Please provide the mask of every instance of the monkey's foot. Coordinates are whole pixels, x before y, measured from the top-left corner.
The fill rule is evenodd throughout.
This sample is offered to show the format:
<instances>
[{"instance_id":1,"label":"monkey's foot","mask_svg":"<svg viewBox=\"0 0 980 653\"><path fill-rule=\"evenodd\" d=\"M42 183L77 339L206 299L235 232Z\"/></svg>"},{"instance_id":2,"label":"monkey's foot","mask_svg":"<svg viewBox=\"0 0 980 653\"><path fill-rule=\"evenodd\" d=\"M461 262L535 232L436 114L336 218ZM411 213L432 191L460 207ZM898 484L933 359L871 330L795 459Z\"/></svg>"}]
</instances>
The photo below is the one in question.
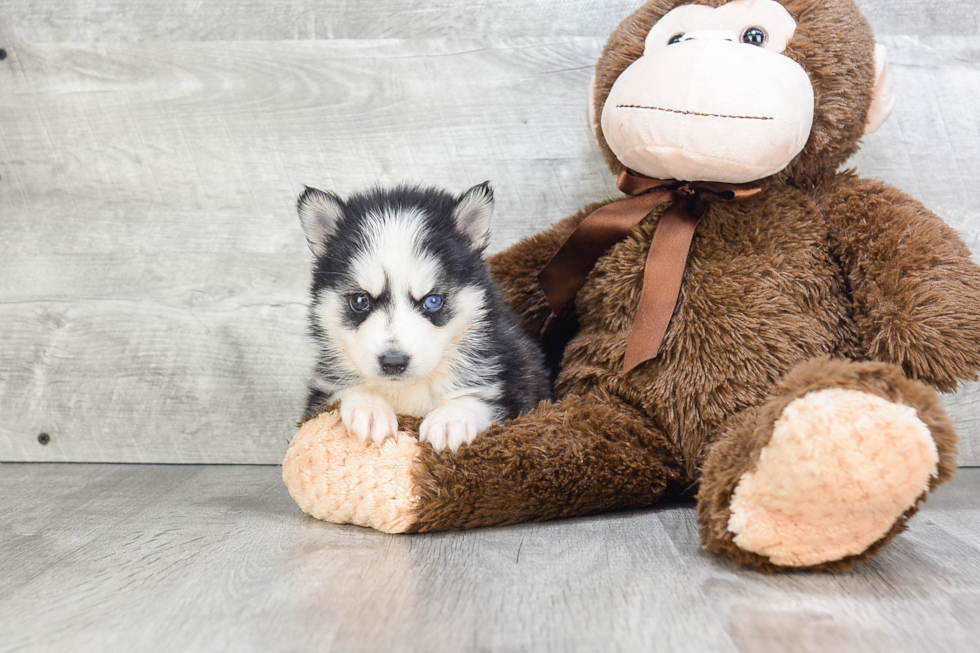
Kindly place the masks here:
<instances>
[{"instance_id":1,"label":"monkey's foot","mask_svg":"<svg viewBox=\"0 0 980 653\"><path fill-rule=\"evenodd\" d=\"M303 511L318 519L335 523L347 523L370 527L386 533L399 533L411 530L416 521L418 498L412 476L412 469L419 452L419 442L401 430L395 438L388 438L380 445L362 441L348 433L336 412L327 412L307 421L294 436L283 463L283 479L292 497Z\"/></svg>"},{"instance_id":2,"label":"monkey's foot","mask_svg":"<svg viewBox=\"0 0 980 653\"><path fill-rule=\"evenodd\" d=\"M913 407L892 402L877 395L851 389L833 388L810 392L786 405L774 426L770 440L760 452L756 467L742 475L732 495L728 524L735 546L765 557L775 565L794 567L812 566L864 553L871 545L885 537L926 492L938 472L939 453L929 429Z\"/></svg>"}]
</instances>

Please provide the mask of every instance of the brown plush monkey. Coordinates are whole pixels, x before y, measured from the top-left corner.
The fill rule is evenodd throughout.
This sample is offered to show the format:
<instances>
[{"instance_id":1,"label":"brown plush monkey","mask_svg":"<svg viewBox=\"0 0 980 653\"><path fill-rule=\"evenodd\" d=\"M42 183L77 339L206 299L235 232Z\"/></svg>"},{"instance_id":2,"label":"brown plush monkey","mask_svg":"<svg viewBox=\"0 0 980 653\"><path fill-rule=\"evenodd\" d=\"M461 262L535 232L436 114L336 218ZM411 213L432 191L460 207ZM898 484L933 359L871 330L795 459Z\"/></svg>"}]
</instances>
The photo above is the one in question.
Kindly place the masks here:
<instances>
[{"instance_id":1,"label":"brown plush monkey","mask_svg":"<svg viewBox=\"0 0 980 653\"><path fill-rule=\"evenodd\" d=\"M347 436L334 413L323 413L301 427L284 462L284 479L300 507L317 518L399 532L456 529L571 516L630 506L646 506L696 485L703 546L761 570L846 569L872 555L900 531L928 492L954 475L956 435L935 390L950 391L980 370L980 270L955 232L920 204L892 187L837 170L892 109L886 57L853 0L649 0L614 31L598 64L593 91L593 127L611 168L634 198L606 205L602 219L616 219L622 231L597 247L596 204L493 257L492 268L525 328L552 350L564 349L554 403L490 430L455 454L438 455L406 432L378 447ZM584 285L568 284L588 247L599 250L582 272ZM553 293L575 296L572 302L554 301Z\"/></svg>"}]
</instances>

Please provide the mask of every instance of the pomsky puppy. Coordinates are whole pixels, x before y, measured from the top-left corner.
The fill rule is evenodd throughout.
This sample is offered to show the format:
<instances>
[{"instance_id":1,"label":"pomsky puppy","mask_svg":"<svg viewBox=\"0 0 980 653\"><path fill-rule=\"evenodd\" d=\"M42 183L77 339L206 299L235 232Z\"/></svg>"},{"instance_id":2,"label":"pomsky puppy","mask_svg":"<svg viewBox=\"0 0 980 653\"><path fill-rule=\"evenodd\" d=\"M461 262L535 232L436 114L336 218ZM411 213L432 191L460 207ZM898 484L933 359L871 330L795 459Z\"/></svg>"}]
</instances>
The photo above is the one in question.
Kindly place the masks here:
<instances>
[{"instance_id":1,"label":"pomsky puppy","mask_svg":"<svg viewBox=\"0 0 980 653\"><path fill-rule=\"evenodd\" d=\"M355 194L345 201L333 193L307 188L298 201L299 217L314 257L309 324L318 353L307 401L307 415L338 399L342 421L352 435L379 443L397 432L396 413L424 417L418 436L439 451L467 444L493 423L533 410L541 400L550 398L550 383L542 354L511 315L483 260L493 208L493 194L488 182L474 187L457 197L441 190L404 186Z\"/></svg>"}]
</instances>

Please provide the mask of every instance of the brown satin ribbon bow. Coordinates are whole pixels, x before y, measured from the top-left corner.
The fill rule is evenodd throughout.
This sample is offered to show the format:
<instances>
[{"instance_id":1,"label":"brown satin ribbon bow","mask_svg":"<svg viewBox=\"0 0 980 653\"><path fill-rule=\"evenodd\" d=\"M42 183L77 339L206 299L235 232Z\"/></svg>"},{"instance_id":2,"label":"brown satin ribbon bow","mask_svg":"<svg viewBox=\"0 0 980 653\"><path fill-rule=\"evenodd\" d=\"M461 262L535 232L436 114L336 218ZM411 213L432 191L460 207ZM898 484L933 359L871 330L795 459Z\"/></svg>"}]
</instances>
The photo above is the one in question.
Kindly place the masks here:
<instances>
[{"instance_id":1,"label":"brown satin ribbon bow","mask_svg":"<svg viewBox=\"0 0 980 653\"><path fill-rule=\"evenodd\" d=\"M641 363L657 356L666 330L677 302L688 254L696 227L709 202L742 202L757 196L763 189L757 184L734 184L653 179L625 169L618 179L618 188L632 197L605 205L585 218L537 276L552 310L556 315L573 299L604 252L625 238L629 232L657 207L669 203L657 226L647 255L641 297L626 349L623 372L628 372Z\"/></svg>"}]
</instances>

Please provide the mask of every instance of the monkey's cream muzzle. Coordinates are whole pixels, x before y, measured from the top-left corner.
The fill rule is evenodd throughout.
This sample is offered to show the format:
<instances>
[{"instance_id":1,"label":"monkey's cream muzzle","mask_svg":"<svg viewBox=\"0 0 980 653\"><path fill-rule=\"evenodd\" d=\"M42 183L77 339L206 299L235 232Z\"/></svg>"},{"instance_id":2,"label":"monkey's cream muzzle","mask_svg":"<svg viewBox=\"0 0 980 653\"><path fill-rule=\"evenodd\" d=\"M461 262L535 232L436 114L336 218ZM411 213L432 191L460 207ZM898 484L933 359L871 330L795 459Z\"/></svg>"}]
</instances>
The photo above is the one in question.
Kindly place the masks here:
<instances>
[{"instance_id":1,"label":"monkey's cream muzzle","mask_svg":"<svg viewBox=\"0 0 980 653\"><path fill-rule=\"evenodd\" d=\"M798 25L783 5L775 0L734 0L716 8L703 5L682 5L670 11L652 27L645 40L644 54L619 76L603 106L600 124L606 141L623 165L650 177L691 181L745 183L763 178L784 169L805 146L813 124L814 94L809 76L801 66L783 54Z\"/></svg>"},{"instance_id":2,"label":"monkey's cream muzzle","mask_svg":"<svg viewBox=\"0 0 980 653\"><path fill-rule=\"evenodd\" d=\"M603 134L612 151L625 166L650 177L679 180L742 183L760 179L784 169L805 146L813 124L814 96L810 79L802 67L784 55L738 41L735 32L707 31L688 33L682 41L639 58L619 76L606 100L601 119Z\"/></svg>"}]
</instances>

